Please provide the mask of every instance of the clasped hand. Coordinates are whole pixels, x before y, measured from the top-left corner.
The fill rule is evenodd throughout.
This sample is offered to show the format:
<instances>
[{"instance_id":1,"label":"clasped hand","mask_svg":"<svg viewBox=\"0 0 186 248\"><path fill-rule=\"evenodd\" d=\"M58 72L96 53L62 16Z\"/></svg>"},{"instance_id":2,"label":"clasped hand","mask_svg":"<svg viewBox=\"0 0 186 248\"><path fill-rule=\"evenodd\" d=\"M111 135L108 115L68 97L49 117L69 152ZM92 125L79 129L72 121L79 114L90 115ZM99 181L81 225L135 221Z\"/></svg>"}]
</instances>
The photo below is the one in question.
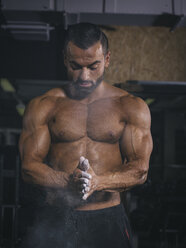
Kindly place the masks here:
<instances>
[{"instance_id":1,"label":"clasped hand","mask_svg":"<svg viewBox=\"0 0 186 248\"><path fill-rule=\"evenodd\" d=\"M81 195L83 200L85 200L96 190L97 184L97 177L90 165L88 159L87 159L82 156L81 155L78 166L74 171L72 177L73 177L73 181L78 189Z\"/></svg>"}]
</instances>

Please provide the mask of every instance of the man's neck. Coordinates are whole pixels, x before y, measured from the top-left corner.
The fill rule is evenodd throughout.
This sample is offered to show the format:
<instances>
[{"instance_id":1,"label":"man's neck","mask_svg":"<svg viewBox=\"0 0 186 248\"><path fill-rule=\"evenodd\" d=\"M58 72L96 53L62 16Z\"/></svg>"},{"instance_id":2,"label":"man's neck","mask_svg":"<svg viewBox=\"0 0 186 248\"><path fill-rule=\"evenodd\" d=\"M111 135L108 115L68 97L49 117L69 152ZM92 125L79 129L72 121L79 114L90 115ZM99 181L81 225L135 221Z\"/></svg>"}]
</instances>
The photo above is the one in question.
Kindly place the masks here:
<instances>
[{"instance_id":1,"label":"man's neck","mask_svg":"<svg viewBox=\"0 0 186 248\"><path fill-rule=\"evenodd\" d=\"M102 98L102 97L104 93L105 83L103 80L93 91L80 101L83 103L88 104L98 99Z\"/></svg>"},{"instance_id":2,"label":"man's neck","mask_svg":"<svg viewBox=\"0 0 186 248\"><path fill-rule=\"evenodd\" d=\"M100 98L104 95L104 90L107 84L103 81L102 81L92 92L88 94L88 93L84 95L82 94L78 94L78 92L72 87L71 89L63 87L65 93L68 98L79 101L80 102L86 104L88 104Z\"/></svg>"}]
</instances>

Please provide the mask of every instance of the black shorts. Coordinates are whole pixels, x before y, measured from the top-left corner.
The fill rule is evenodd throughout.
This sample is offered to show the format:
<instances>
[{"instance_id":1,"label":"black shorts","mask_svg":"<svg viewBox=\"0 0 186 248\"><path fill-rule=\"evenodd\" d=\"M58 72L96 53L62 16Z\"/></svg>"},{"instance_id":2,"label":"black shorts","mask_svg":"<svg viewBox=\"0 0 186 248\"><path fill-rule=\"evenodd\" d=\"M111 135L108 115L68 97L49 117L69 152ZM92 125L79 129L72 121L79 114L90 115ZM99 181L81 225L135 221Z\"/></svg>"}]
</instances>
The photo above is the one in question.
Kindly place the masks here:
<instances>
[{"instance_id":1,"label":"black shorts","mask_svg":"<svg viewBox=\"0 0 186 248\"><path fill-rule=\"evenodd\" d=\"M83 211L72 211L66 210L61 211L52 207L48 207L42 210L37 219L32 227L28 229L27 236L22 245L26 248L131 248L132 246L131 233L127 217L124 208L122 204L116 206L104 209L99 210Z\"/></svg>"}]
</instances>

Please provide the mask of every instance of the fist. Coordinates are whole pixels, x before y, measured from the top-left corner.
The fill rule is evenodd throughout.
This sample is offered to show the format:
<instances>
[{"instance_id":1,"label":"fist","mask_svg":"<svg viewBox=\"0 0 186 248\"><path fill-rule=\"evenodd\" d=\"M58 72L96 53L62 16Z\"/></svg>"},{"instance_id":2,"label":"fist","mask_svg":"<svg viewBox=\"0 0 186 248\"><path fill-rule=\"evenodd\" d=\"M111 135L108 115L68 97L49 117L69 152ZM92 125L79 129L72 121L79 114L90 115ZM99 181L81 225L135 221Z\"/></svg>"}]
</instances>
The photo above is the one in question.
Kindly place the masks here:
<instances>
[{"instance_id":1,"label":"fist","mask_svg":"<svg viewBox=\"0 0 186 248\"><path fill-rule=\"evenodd\" d=\"M88 159L86 159L82 156L79 161L78 167L74 170L72 177L72 181L74 186L74 189L82 195L84 196L85 193L89 192L91 183L90 182L90 181L92 177L87 171L90 167Z\"/></svg>"},{"instance_id":2,"label":"fist","mask_svg":"<svg viewBox=\"0 0 186 248\"><path fill-rule=\"evenodd\" d=\"M78 167L81 171L82 169L82 176L80 180L82 183L81 187L83 196L82 199L84 199L84 195L90 191L91 182L92 176L88 173L86 172L90 169L90 165L88 159L87 159L82 156L81 155Z\"/></svg>"}]
</instances>

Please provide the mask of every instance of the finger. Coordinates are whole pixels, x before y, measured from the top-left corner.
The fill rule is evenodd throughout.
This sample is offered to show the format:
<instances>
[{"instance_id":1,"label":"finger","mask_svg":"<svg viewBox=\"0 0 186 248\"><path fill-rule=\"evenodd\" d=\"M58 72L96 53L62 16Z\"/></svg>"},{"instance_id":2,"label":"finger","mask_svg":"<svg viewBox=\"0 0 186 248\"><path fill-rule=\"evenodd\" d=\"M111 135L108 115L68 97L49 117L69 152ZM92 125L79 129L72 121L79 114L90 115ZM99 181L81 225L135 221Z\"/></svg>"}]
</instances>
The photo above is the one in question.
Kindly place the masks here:
<instances>
[{"instance_id":1,"label":"finger","mask_svg":"<svg viewBox=\"0 0 186 248\"><path fill-rule=\"evenodd\" d=\"M83 185L88 186L92 185L91 184L91 181L90 180L86 178L82 178L81 176L81 178L75 177L74 176L73 181L78 187L80 187L81 190L83 187Z\"/></svg>"},{"instance_id":2,"label":"finger","mask_svg":"<svg viewBox=\"0 0 186 248\"><path fill-rule=\"evenodd\" d=\"M80 178L79 181L83 184L87 184L85 185L90 186L90 181L86 178Z\"/></svg>"},{"instance_id":3,"label":"finger","mask_svg":"<svg viewBox=\"0 0 186 248\"><path fill-rule=\"evenodd\" d=\"M81 174L82 179L83 178L92 179L92 177L89 173L82 171Z\"/></svg>"},{"instance_id":4,"label":"finger","mask_svg":"<svg viewBox=\"0 0 186 248\"><path fill-rule=\"evenodd\" d=\"M84 156L81 156L79 161L78 168L85 171L84 166L83 164L85 160L86 160Z\"/></svg>"},{"instance_id":5,"label":"finger","mask_svg":"<svg viewBox=\"0 0 186 248\"><path fill-rule=\"evenodd\" d=\"M83 195L84 194L86 193L84 188L82 191Z\"/></svg>"},{"instance_id":6,"label":"finger","mask_svg":"<svg viewBox=\"0 0 186 248\"><path fill-rule=\"evenodd\" d=\"M82 198L84 200L86 200L88 198L89 194L87 193L85 193Z\"/></svg>"},{"instance_id":7,"label":"finger","mask_svg":"<svg viewBox=\"0 0 186 248\"><path fill-rule=\"evenodd\" d=\"M86 186L84 190L86 194L87 193L90 191L90 187L87 186L87 188Z\"/></svg>"},{"instance_id":8,"label":"finger","mask_svg":"<svg viewBox=\"0 0 186 248\"><path fill-rule=\"evenodd\" d=\"M87 171L89 168L90 167L88 159L84 159L82 163L79 164L79 169L84 170L82 171Z\"/></svg>"},{"instance_id":9,"label":"finger","mask_svg":"<svg viewBox=\"0 0 186 248\"><path fill-rule=\"evenodd\" d=\"M89 163L88 159L86 159L83 161L83 165L86 171L88 170L90 166Z\"/></svg>"},{"instance_id":10,"label":"finger","mask_svg":"<svg viewBox=\"0 0 186 248\"><path fill-rule=\"evenodd\" d=\"M85 157L81 156L79 162L81 165L82 163L85 159Z\"/></svg>"},{"instance_id":11,"label":"finger","mask_svg":"<svg viewBox=\"0 0 186 248\"><path fill-rule=\"evenodd\" d=\"M77 172L73 174L73 178L77 178L78 179L83 178L90 179L88 180L92 179L92 178L91 174L87 173L88 172L80 171L82 172Z\"/></svg>"},{"instance_id":12,"label":"finger","mask_svg":"<svg viewBox=\"0 0 186 248\"><path fill-rule=\"evenodd\" d=\"M82 193L84 193L84 194L89 192L90 191L90 187L86 186L86 187L82 189Z\"/></svg>"},{"instance_id":13,"label":"finger","mask_svg":"<svg viewBox=\"0 0 186 248\"><path fill-rule=\"evenodd\" d=\"M81 189L85 189L87 186L87 184L81 184L80 188L81 186Z\"/></svg>"}]
</instances>

